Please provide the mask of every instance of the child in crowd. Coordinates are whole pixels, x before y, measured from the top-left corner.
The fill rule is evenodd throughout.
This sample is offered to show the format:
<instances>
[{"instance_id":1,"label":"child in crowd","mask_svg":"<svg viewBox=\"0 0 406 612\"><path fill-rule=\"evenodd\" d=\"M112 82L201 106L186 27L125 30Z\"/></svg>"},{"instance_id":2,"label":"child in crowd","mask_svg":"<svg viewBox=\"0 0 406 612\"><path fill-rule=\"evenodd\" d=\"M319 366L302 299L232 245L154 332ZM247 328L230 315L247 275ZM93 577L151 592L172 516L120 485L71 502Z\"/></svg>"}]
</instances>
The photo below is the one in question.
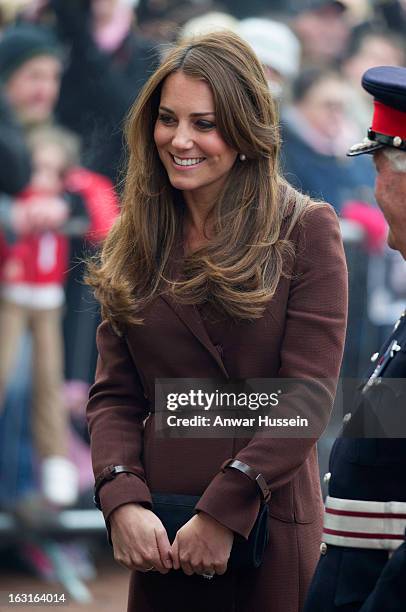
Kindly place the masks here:
<instances>
[{"instance_id":1,"label":"child in crowd","mask_svg":"<svg viewBox=\"0 0 406 612\"><path fill-rule=\"evenodd\" d=\"M67 445L69 426L68 416L62 401L63 366L62 314L64 301L64 281L68 266L69 246L67 232L77 234L85 233L88 228L88 218L81 201L76 200L65 193L65 176L79 162L79 147L77 137L62 128L47 126L31 130L28 140L32 156L32 174L29 186L15 201L14 213L17 220L18 234L13 241L3 239L3 252L0 258L1 290L0 323L0 403L4 399L5 390L16 360L19 340L27 328L31 331L33 340L33 407L32 426L35 445L41 461L40 473L42 490L46 499L57 506L71 505L77 499L78 481L75 466L67 459Z\"/></svg>"}]
</instances>

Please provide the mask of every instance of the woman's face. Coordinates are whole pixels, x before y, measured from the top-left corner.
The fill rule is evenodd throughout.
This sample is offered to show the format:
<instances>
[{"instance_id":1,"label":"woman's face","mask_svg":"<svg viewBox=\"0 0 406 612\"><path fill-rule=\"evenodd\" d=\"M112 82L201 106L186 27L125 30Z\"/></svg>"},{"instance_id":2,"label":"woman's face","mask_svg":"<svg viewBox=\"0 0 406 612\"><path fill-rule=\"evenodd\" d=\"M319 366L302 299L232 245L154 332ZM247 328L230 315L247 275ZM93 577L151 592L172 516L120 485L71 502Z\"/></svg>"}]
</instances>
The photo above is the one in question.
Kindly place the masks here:
<instances>
[{"instance_id":1,"label":"woman's face","mask_svg":"<svg viewBox=\"0 0 406 612\"><path fill-rule=\"evenodd\" d=\"M172 186L187 193L192 191L194 196L201 197L205 200L215 198L225 181L228 174L236 159L237 152L224 141L216 126L213 95L207 82L189 77L181 72L176 72L167 77L163 85L158 116L155 126L154 137L159 156L167 172Z\"/></svg>"}]
</instances>

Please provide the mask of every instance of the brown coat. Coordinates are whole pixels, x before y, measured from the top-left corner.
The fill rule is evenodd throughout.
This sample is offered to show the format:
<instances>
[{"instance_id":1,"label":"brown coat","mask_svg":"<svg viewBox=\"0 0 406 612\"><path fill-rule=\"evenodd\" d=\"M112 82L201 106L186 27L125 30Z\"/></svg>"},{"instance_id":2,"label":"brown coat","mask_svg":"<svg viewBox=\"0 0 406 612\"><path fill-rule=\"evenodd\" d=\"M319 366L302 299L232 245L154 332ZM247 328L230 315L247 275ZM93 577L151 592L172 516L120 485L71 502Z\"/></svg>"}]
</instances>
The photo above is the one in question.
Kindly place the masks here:
<instances>
[{"instance_id":1,"label":"brown coat","mask_svg":"<svg viewBox=\"0 0 406 612\"><path fill-rule=\"evenodd\" d=\"M326 379L318 398L326 408L323 418L327 422L335 391L334 379L338 377L344 343L347 305L347 272L338 221L332 208L327 205L309 211L291 233L297 252L292 277L281 279L275 295L261 320L238 323L231 334L224 333L221 352L210 337L195 306L177 306L168 295L157 298L145 314L144 325L131 327L124 338L117 336L106 321L98 329L99 358L95 384L91 389L88 410L94 471L97 476L109 464L136 465L147 483L133 475L121 474L101 488L100 497L105 519L120 505L131 502L151 503L150 491L202 495L197 507L246 538L254 524L259 505L259 495L253 482L235 470L218 471L225 458L235 457L255 468L265 476L272 493L270 503L270 540L262 566L257 570L227 573L208 581L199 576L186 577L182 572L171 572L165 576L152 572L131 574L129 612L299 612L318 557L321 528L322 502L320 492L315 439L183 439L173 440L157 439L153 434L153 416L144 421L153 407L149 399L154 397L154 378L303 378ZM304 399L311 406L314 399L310 391Z\"/></svg>"}]
</instances>

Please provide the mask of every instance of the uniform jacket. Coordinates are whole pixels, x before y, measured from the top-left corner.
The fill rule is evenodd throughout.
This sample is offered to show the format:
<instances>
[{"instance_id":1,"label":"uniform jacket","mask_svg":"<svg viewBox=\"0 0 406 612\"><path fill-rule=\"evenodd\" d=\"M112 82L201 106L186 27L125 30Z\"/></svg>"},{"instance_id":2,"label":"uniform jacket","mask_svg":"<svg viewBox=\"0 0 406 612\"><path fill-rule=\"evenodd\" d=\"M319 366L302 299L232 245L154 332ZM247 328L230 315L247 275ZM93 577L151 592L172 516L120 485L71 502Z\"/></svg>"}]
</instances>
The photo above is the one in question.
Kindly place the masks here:
<instances>
[{"instance_id":1,"label":"uniform jacket","mask_svg":"<svg viewBox=\"0 0 406 612\"><path fill-rule=\"evenodd\" d=\"M405 587L406 565L406 544L404 543L395 551L390 559L385 565L374 588L361 608L361 612L381 612L383 609L386 612L400 612L406 609L406 591Z\"/></svg>"},{"instance_id":2,"label":"uniform jacket","mask_svg":"<svg viewBox=\"0 0 406 612\"><path fill-rule=\"evenodd\" d=\"M237 578L230 572L211 581L214 588L209 590L201 577L195 576L190 580L169 574L165 577L135 572L131 580L129 610L146 611L212 610L247 612L299 612L315 565L320 539L322 506L315 443L315 439L187 439L167 440L154 437L153 395L155 378L231 378L270 377L323 379L317 401L322 404L321 419L326 425L332 404L343 351L347 305L347 272L338 222L332 207L324 205L307 213L301 223L296 225L291 235L297 253L288 278L282 276L276 293L260 320L239 323L220 347L213 344L195 306L178 306L169 295L159 296L144 314L144 325L131 327L120 338L105 320L99 327L97 337L99 352L98 366L87 409L90 431L94 472L97 476L105 466L121 464L137 466L140 476L122 474L100 488L100 498L105 520L120 505L131 502L151 505L151 491L202 495L196 509L206 512L231 529L240 537L247 538L255 521L259 506L259 496L255 484L236 470L218 471L225 459L234 457L250 465L265 476L271 491L270 510L270 542L262 567ZM287 403L303 401L311 405L315 398L310 391L298 400L293 391L284 398ZM171 588L178 593L173 601Z\"/></svg>"},{"instance_id":3,"label":"uniform jacket","mask_svg":"<svg viewBox=\"0 0 406 612\"><path fill-rule=\"evenodd\" d=\"M352 415L345 432L351 436L346 435L337 439L330 454L330 466L329 495L336 498L376 501L393 501L406 502L406 438L354 438L366 422L377 427L381 417L388 418L388 410L399 413L405 409L404 383L398 388L404 391L391 393L406 376L406 310L396 324L393 332L384 344L378 354L373 356L373 362L365 376L369 379L381 357L394 339L401 348L388 361L366 395L359 392L354 399L350 414ZM343 605L351 605L353 610L368 612L382 610L394 612L403 612L406 608L405 567L405 545L397 550L389 561L388 551L337 547L329 544L326 553L320 559L305 608L306 612L328 612L341 609ZM371 411L378 416L379 421L371 421ZM389 379L397 379L395 386ZM386 600L385 606L380 605Z\"/></svg>"}]
</instances>

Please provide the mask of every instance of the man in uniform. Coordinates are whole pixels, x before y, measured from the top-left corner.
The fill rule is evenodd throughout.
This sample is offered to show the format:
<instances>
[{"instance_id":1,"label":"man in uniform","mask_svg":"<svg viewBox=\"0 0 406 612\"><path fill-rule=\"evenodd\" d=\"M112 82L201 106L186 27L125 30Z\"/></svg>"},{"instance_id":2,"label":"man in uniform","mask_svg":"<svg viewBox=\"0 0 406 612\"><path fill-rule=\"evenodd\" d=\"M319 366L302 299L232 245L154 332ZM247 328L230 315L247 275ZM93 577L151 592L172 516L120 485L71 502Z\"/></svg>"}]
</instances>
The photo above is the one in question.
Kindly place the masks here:
<instances>
[{"instance_id":1,"label":"man in uniform","mask_svg":"<svg viewBox=\"0 0 406 612\"><path fill-rule=\"evenodd\" d=\"M330 457L330 472L324 477L329 484L329 494L326 500L323 540L320 548L321 556L308 595L304 612L406 612L406 548L405 539L406 517L406 403L405 385L406 371L406 310L396 323L392 333L379 352L374 354L369 372L357 391L352 412L345 415L343 434L334 444ZM374 117L365 142L350 147L349 156L372 153L377 171L376 186L376 199L389 224L388 244L406 259L406 67L376 67L368 70L363 76L362 85L374 98Z\"/></svg>"}]
</instances>

